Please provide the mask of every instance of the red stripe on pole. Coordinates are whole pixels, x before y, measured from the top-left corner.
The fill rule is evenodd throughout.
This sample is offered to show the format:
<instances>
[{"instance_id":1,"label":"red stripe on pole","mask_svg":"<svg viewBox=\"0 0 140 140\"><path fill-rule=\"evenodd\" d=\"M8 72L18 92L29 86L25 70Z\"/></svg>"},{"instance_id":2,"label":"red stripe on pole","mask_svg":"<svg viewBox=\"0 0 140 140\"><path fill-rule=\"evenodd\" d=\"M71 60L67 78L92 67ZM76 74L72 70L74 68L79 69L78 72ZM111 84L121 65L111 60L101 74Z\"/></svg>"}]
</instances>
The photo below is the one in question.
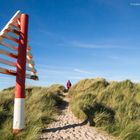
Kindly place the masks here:
<instances>
[{"instance_id":1,"label":"red stripe on pole","mask_svg":"<svg viewBox=\"0 0 140 140\"><path fill-rule=\"evenodd\" d=\"M0 37L6 38L7 39L16 43L18 43L18 39L15 38L9 35L1 35Z\"/></svg>"},{"instance_id":2,"label":"red stripe on pole","mask_svg":"<svg viewBox=\"0 0 140 140\"><path fill-rule=\"evenodd\" d=\"M0 73L10 75L16 76L16 72L12 70L10 70L3 68L0 67Z\"/></svg>"},{"instance_id":3,"label":"red stripe on pole","mask_svg":"<svg viewBox=\"0 0 140 140\"><path fill-rule=\"evenodd\" d=\"M5 42L0 42L0 45L4 46L12 50L17 51L19 49L17 47L12 45Z\"/></svg>"},{"instance_id":4,"label":"red stripe on pole","mask_svg":"<svg viewBox=\"0 0 140 140\"><path fill-rule=\"evenodd\" d=\"M17 67L16 85L16 89L15 98L25 98L25 79L26 63L26 56L27 44L28 24L28 15L24 14L21 14L20 21L20 34L19 43L18 52Z\"/></svg>"},{"instance_id":5,"label":"red stripe on pole","mask_svg":"<svg viewBox=\"0 0 140 140\"><path fill-rule=\"evenodd\" d=\"M13 58L17 59L17 55L6 50L0 49L0 54L8 56L12 58Z\"/></svg>"},{"instance_id":6,"label":"red stripe on pole","mask_svg":"<svg viewBox=\"0 0 140 140\"><path fill-rule=\"evenodd\" d=\"M16 67L16 63L2 58L0 58L0 63L10 66Z\"/></svg>"}]
</instances>

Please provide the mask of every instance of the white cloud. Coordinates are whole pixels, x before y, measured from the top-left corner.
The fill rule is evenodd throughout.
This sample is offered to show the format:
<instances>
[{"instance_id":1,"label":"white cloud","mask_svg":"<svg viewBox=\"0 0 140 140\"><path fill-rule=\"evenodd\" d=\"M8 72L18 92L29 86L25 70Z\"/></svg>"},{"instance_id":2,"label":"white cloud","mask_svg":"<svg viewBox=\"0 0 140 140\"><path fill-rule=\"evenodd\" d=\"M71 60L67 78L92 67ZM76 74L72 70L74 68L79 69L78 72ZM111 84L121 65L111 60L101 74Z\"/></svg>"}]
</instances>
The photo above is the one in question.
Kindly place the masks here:
<instances>
[{"instance_id":1,"label":"white cloud","mask_svg":"<svg viewBox=\"0 0 140 140\"><path fill-rule=\"evenodd\" d=\"M130 6L140 6L140 3L136 2L132 2L131 4L130 2Z\"/></svg>"},{"instance_id":2,"label":"white cloud","mask_svg":"<svg viewBox=\"0 0 140 140\"><path fill-rule=\"evenodd\" d=\"M117 48L124 48L124 47L116 45L112 45L102 44L96 44L88 43L84 43L77 41L72 41L71 44L72 46L82 48L95 49L104 49Z\"/></svg>"},{"instance_id":3,"label":"white cloud","mask_svg":"<svg viewBox=\"0 0 140 140\"><path fill-rule=\"evenodd\" d=\"M74 71L79 73L86 74L93 74L95 73L85 70L83 70L75 68Z\"/></svg>"}]
</instances>

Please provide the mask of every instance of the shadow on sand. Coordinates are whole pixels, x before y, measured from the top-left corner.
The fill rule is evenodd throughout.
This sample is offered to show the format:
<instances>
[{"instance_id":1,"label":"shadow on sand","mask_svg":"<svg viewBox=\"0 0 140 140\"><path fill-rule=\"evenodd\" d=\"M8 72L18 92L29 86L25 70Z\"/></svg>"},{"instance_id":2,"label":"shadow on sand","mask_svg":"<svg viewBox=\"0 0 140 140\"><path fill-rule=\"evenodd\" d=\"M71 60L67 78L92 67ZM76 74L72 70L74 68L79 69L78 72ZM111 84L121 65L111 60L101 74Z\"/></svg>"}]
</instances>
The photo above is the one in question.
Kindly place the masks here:
<instances>
[{"instance_id":1,"label":"shadow on sand","mask_svg":"<svg viewBox=\"0 0 140 140\"><path fill-rule=\"evenodd\" d=\"M82 126L86 124L87 123L85 120L84 122L75 124L71 124L60 127L52 128L50 128L42 130L43 133L48 132L54 132L68 129L73 128L80 126ZM58 107L60 110L64 110L68 107L69 103L66 101L64 99Z\"/></svg>"},{"instance_id":2,"label":"shadow on sand","mask_svg":"<svg viewBox=\"0 0 140 140\"><path fill-rule=\"evenodd\" d=\"M48 132L54 132L68 129L73 128L80 126L82 126L86 124L85 120L84 122L75 124L72 124L60 127L53 128L45 129L42 131L43 133Z\"/></svg>"}]
</instances>

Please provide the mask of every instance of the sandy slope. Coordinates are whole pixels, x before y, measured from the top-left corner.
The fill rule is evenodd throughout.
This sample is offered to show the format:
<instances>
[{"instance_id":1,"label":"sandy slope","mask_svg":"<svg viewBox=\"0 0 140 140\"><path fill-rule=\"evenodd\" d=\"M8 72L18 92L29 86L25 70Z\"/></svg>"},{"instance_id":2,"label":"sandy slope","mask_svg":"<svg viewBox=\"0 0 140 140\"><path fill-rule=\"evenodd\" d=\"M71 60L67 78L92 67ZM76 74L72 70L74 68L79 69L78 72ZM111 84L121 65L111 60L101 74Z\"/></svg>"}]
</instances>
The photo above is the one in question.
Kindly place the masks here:
<instances>
[{"instance_id":1,"label":"sandy slope","mask_svg":"<svg viewBox=\"0 0 140 140\"><path fill-rule=\"evenodd\" d=\"M62 111L62 112L60 116L58 116L57 121L54 122L49 125L48 128L45 129L44 132L41 137L42 140L115 140L110 136L109 136L105 133L100 131L96 128L86 125L78 120L72 113L69 109L68 104L68 99L66 98L63 100L67 101L60 107Z\"/></svg>"}]
</instances>

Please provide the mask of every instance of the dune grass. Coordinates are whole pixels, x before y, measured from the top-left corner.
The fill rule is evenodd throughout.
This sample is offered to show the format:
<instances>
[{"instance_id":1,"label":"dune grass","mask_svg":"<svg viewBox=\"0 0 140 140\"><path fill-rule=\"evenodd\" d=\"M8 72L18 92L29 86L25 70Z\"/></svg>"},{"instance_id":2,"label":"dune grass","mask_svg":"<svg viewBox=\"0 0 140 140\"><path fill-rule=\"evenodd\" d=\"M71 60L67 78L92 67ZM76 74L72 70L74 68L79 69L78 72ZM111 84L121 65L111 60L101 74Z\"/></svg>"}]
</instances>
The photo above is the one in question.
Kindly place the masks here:
<instances>
[{"instance_id":1,"label":"dune grass","mask_svg":"<svg viewBox=\"0 0 140 140\"><path fill-rule=\"evenodd\" d=\"M73 113L79 118L84 120L85 119L90 115L94 121L96 127L100 127L107 131L109 133L123 140L140 140L140 84L135 84L128 80L120 82L108 82L104 79L86 79L79 82L71 88L69 92L71 100L70 101L70 106Z\"/></svg>"},{"instance_id":2,"label":"dune grass","mask_svg":"<svg viewBox=\"0 0 140 140\"><path fill-rule=\"evenodd\" d=\"M54 85L47 88L39 87L30 87L26 89L26 90L25 112L26 128L23 132L15 136L13 136L12 131L13 107L14 103L14 93L15 89L13 88L9 88L4 90L0 92L0 139L3 140L34 140L39 139L40 135L42 129L48 125L52 120L53 122L56 116L59 112L58 108L57 110L57 106L59 103L60 105L62 100L61 98L61 94L65 89L63 86L59 85Z\"/></svg>"}]
</instances>

